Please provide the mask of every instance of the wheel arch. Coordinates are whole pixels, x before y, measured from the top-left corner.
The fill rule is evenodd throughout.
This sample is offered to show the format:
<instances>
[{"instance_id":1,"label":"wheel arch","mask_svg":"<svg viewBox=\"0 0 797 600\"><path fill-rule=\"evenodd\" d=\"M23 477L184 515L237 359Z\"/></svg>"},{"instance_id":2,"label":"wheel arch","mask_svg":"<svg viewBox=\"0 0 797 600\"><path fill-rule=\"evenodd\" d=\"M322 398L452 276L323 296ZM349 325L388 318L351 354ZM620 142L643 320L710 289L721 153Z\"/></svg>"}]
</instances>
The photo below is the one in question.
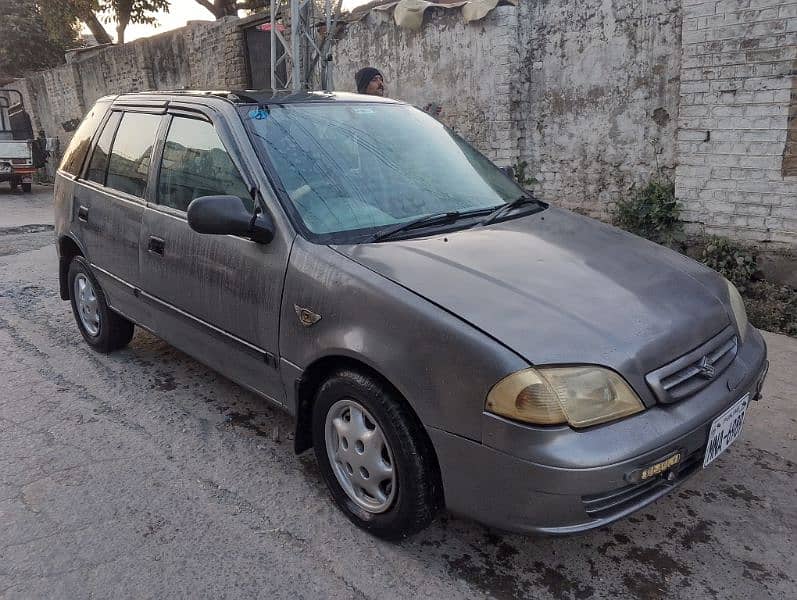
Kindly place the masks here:
<instances>
[{"instance_id":1,"label":"wheel arch","mask_svg":"<svg viewBox=\"0 0 797 600\"><path fill-rule=\"evenodd\" d=\"M434 465L438 482L442 481L438 459L431 440L422 422L409 402L397 387L386 377L376 369L365 362L349 356L341 355L329 355L317 359L306 368L296 383L296 426L294 440L294 449L296 454L300 454L312 447L312 412L316 393L320 386L325 381L334 373L341 370L348 369L364 374L377 380L392 390L401 403L407 417L415 422L423 436L423 443L427 445L434 460Z\"/></svg>"},{"instance_id":2,"label":"wheel arch","mask_svg":"<svg viewBox=\"0 0 797 600\"><path fill-rule=\"evenodd\" d=\"M59 236L57 245L59 260L59 287L61 299L65 301L70 300L70 293L68 281L68 274L70 265L75 256L81 256L85 258L85 254L77 242L71 237L67 235Z\"/></svg>"}]
</instances>

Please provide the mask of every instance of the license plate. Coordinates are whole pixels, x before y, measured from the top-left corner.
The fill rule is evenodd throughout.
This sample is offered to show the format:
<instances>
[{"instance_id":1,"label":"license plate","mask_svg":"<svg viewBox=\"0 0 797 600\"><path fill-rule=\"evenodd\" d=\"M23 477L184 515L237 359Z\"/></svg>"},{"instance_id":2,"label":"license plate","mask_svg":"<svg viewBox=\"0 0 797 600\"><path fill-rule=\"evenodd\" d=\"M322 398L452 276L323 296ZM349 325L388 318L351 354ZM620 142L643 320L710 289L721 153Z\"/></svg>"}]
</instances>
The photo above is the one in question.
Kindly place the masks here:
<instances>
[{"instance_id":1,"label":"license plate","mask_svg":"<svg viewBox=\"0 0 797 600\"><path fill-rule=\"evenodd\" d=\"M712 422L709 434L707 447L704 459L704 468L708 465L730 446L740 434L749 402L749 393L748 393Z\"/></svg>"}]
</instances>

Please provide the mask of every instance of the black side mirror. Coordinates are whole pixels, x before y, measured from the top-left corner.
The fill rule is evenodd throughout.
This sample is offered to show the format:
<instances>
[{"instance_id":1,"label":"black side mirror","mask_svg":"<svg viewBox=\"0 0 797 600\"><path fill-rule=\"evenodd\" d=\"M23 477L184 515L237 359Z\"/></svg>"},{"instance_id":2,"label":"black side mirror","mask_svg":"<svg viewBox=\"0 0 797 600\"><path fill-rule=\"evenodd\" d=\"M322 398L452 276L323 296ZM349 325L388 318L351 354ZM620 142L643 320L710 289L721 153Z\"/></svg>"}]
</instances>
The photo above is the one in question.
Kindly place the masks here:
<instances>
[{"instance_id":1,"label":"black side mirror","mask_svg":"<svg viewBox=\"0 0 797 600\"><path fill-rule=\"evenodd\" d=\"M199 233L221 235L234 235L246 237L256 242L266 244L272 240L275 232L273 223L267 215L259 214L254 218L240 197L227 195L205 196L194 199L189 205L187 211L187 218L190 228Z\"/></svg>"},{"instance_id":2,"label":"black side mirror","mask_svg":"<svg viewBox=\"0 0 797 600\"><path fill-rule=\"evenodd\" d=\"M515 180L515 176L514 169L512 166L503 166L505 167L500 167L500 170L510 178L514 181Z\"/></svg>"}]
</instances>

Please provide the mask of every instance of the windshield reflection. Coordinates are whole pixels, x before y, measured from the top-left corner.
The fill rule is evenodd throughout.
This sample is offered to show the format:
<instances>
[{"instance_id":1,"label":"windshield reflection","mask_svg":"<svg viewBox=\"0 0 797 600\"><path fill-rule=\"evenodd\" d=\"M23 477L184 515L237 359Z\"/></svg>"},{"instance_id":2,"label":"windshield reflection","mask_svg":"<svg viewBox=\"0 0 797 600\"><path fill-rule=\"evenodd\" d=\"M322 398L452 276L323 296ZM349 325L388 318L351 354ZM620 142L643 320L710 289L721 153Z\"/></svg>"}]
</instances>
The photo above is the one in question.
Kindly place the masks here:
<instances>
[{"instance_id":1,"label":"windshield reflection","mask_svg":"<svg viewBox=\"0 0 797 600\"><path fill-rule=\"evenodd\" d=\"M478 211L511 202L524 191L483 156L433 118L407 105L341 103L275 105L271 107L242 107L241 114L254 139L271 164L296 212L310 233L345 241L366 236L382 228L437 213Z\"/></svg>"}]
</instances>

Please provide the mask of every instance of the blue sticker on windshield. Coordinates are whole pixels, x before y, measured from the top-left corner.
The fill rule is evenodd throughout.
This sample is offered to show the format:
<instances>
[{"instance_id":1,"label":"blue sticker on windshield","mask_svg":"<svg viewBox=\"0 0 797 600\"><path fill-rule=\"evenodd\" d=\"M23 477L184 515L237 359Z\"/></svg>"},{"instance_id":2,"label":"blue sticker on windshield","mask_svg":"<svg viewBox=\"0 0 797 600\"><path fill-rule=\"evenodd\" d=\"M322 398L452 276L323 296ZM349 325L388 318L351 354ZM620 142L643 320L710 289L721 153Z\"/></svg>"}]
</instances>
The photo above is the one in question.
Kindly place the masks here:
<instances>
[{"instance_id":1,"label":"blue sticker on windshield","mask_svg":"<svg viewBox=\"0 0 797 600\"><path fill-rule=\"evenodd\" d=\"M269 114L268 110L264 108L258 108L250 111L249 113L249 117L256 120L264 120L268 118Z\"/></svg>"}]
</instances>

